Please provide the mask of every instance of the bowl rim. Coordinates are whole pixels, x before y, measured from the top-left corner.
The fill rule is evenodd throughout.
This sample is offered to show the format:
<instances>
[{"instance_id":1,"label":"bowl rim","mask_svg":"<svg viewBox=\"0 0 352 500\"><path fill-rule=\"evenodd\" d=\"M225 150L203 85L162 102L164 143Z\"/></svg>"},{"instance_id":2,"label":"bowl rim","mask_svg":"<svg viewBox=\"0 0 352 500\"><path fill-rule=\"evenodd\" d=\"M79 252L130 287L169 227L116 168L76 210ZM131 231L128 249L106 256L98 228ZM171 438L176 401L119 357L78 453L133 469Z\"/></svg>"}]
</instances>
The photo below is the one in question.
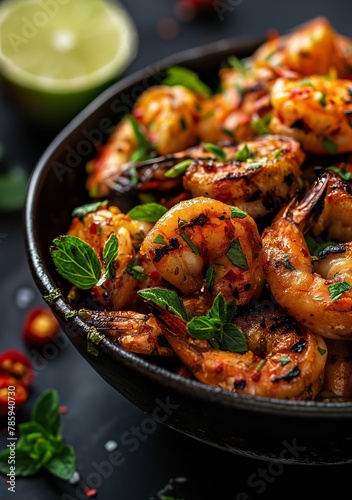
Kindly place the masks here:
<instances>
[{"instance_id":1,"label":"bowl rim","mask_svg":"<svg viewBox=\"0 0 352 500\"><path fill-rule=\"evenodd\" d=\"M67 317L66 314L72 311L61 294L51 304L47 297L57 290L55 283L40 255L39 247L35 239L35 225L36 193L41 184L42 176L50 166L50 161L63 144L92 113L96 111L112 98L127 88L137 84L153 71L160 71L174 65L191 64L206 54L213 55L231 50L234 52L257 46L264 41L263 37L244 36L221 40L181 51L153 63L123 78L106 89L89 104L58 133L42 154L31 174L28 185L23 216L24 220L24 235L27 257L32 275L39 290L54 312L67 328L77 329L86 341L89 330L88 325L78 317ZM115 345L105 336L98 345L98 350L127 367L131 367L158 384L198 400L213 402L223 406L246 411L291 417L321 419L335 418L346 419L352 417L352 402L284 400L239 394L206 385L196 380L190 380L145 360L137 354L130 353Z\"/></svg>"}]
</instances>

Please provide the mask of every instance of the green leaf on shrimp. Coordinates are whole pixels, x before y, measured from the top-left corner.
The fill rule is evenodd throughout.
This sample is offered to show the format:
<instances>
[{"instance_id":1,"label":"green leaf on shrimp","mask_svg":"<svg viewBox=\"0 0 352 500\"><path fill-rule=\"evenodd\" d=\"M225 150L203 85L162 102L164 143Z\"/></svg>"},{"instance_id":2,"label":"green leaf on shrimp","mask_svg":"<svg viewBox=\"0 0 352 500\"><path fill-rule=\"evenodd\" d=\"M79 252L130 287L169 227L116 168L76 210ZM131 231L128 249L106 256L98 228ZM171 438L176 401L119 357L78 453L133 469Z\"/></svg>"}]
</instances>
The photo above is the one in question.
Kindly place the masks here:
<instances>
[{"instance_id":1,"label":"green leaf on shrimp","mask_svg":"<svg viewBox=\"0 0 352 500\"><path fill-rule=\"evenodd\" d=\"M107 279L114 280L115 278L115 268L114 263L118 256L118 239L115 233L111 233L105 244L103 249L102 256L104 264L104 272L99 280L96 285L101 286Z\"/></svg>"},{"instance_id":2,"label":"green leaf on shrimp","mask_svg":"<svg viewBox=\"0 0 352 500\"><path fill-rule=\"evenodd\" d=\"M213 154L217 160L221 162L225 162L227 159L227 155L226 151L217 145L212 143L206 142L207 143L202 143L204 150L208 152Z\"/></svg>"},{"instance_id":3,"label":"green leaf on shrimp","mask_svg":"<svg viewBox=\"0 0 352 500\"><path fill-rule=\"evenodd\" d=\"M251 122L251 127L252 129L256 134L260 136L272 133L269 127L268 126L270 122L272 117L272 113L268 113L268 114L261 118L257 119L253 119Z\"/></svg>"},{"instance_id":4,"label":"green leaf on shrimp","mask_svg":"<svg viewBox=\"0 0 352 500\"><path fill-rule=\"evenodd\" d=\"M63 235L53 240L53 244L50 248L50 252L57 269L60 274L74 285L81 289L87 290L96 285L101 275L102 267L98 256L94 249L89 244L77 237L68 235Z\"/></svg>"},{"instance_id":5,"label":"green leaf on shrimp","mask_svg":"<svg viewBox=\"0 0 352 500\"><path fill-rule=\"evenodd\" d=\"M223 324L223 338L220 344L220 348L227 351L239 353L243 353L248 350L245 337L243 333L237 326L230 323Z\"/></svg>"},{"instance_id":6,"label":"green leaf on shrimp","mask_svg":"<svg viewBox=\"0 0 352 500\"><path fill-rule=\"evenodd\" d=\"M190 334L192 338L204 340L209 340L215 337L221 329L221 320L214 318L210 318L206 316L196 316L190 320L187 324L188 329Z\"/></svg>"},{"instance_id":7,"label":"green leaf on shrimp","mask_svg":"<svg viewBox=\"0 0 352 500\"><path fill-rule=\"evenodd\" d=\"M135 220L149 222L156 222L167 212L167 208L160 204L152 202L141 205L138 205L132 208L128 213L129 217Z\"/></svg>"},{"instance_id":8,"label":"green leaf on shrimp","mask_svg":"<svg viewBox=\"0 0 352 500\"><path fill-rule=\"evenodd\" d=\"M167 76L162 82L163 85L174 86L182 86L192 91L210 95L212 94L212 90L205 83L201 81L198 75L194 72L186 68L178 66L174 66L167 69Z\"/></svg>"},{"instance_id":9,"label":"green leaf on shrimp","mask_svg":"<svg viewBox=\"0 0 352 500\"><path fill-rule=\"evenodd\" d=\"M144 268L140 265L138 263L138 259L136 256L136 258L129 262L126 267L125 272L134 278L138 280L146 280L149 276L144 272Z\"/></svg>"},{"instance_id":10,"label":"green leaf on shrimp","mask_svg":"<svg viewBox=\"0 0 352 500\"><path fill-rule=\"evenodd\" d=\"M200 316L192 318L187 324L188 329L192 338L209 340L210 345L216 349L220 349L232 352L243 352L247 351L246 338L239 328L231 323L237 311L237 306L234 300L227 303L220 292L215 298L211 307L205 316Z\"/></svg>"},{"instance_id":11,"label":"green leaf on shrimp","mask_svg":"<svg viewBox=\"0 0 352 500\"><path fill-rule=\"evenodd\" d=\"M338 145L332 140L326 137L325 136L322 140L323 144L325 148L329 154L334 155L338 152Z\"/></svg>"},{"instance_id":12,"label":"green leaf on shrimp","mask_svg":"<svg viewBox=\"0 0 352 500\"><path fill-rule=\"evenodd\" d=\"M82 220L85 215L89 213L92 213L98 210L99 208L106 207L108 203L108 200L103 200L105 201L101 201L93 203L86 204L75 208L72 212L72 217L77 217Z\"/></svg>"},{"instance_id":13,"label":"green leaf on shrimp","mask_svg":"<svg viewBox=\"0 0 352 500\"><path fill-rule=\"evenodd\" d=\"M133 115L127 115L126 118L130 123L136 140L137 146L136 150L132 154L129 160L134 162L147 160L154 156L155 156L155 147L153 143L145 136L141 130L137 120Z\"/></svg>"},{"instance_id":14,"label":"green leaf on shrimp","mask_svg":"<svg viewBox=\"0 0 352 500\"><path fill-rule=\"evenodd\" d=\"M165 177L170 178L175 178L180 176L184 174L189 166L193 163L193 159L188 159L178 163L171 168L165 172Z\"/></svg>"},{"instance_id":15,"label":"green leaf on shrimp","mask_svg":"<svg viewBox=\"0 0 352 500\"><path fill-rule=\"evenodd\" d=\"M182 300L175 291L159 287L155 287L153 288L140 290L136 293L149 302L154 303L187 321L188 319L188 314L186 310L185 306Z\"/></svg>"},{"instance_id":16,"label":"green leaf on shrimp","mask_svg":"<svg viewBox=\"0 0 352 500\"><path fill-rule=\"evenodd\" d=\"M348 181L352 179L352 173L349 171L345 169L337 167L338 166L331 166L327 168L329 169L328 170L332 171L341 177L343 180Z\"/></svg>"},{"instance_id":17,"label":"green leaf on shrimp","mask_svg":"<svg viewBox=\"0 0 352 500\"><path fill-rule=\"evenodd\" d=\"M348 282L346 281L342 281L344 282L335 283L331 285L327 286L330 293L332 301L335 301L341 298L342 294L343 293L352 289L352 285Z\"/></svg>"},{"instance_id":18,"label":"green leaf on shrimp","mask_svg":"<svg viewBox=\"0 0 352 500\"><path fill-rule=\"evenodd\" d=\"M235 159L239 161L244 162L251 158L252 158L253 154L250 151L246 143L240 150L236 152L235 157Z\"/></svg>"},{"instance_id":19,"label":"green leaf on shrimp","mask_svg":"<svg viewBox=\"0 0 352 500\"><path fill-rule=\"evenodd\" d=\"M238 238L237 238L231 242L226 253L226 257L237 267L244 270L248 270L249 268L246 256L242 249L240 242Z\"/></svg>"},{"instance_id":20,"label":"green leaf on shrimp","mask_svg":"<svg viewBox=\"0 0 352 500\"><path fill-rule=\"evenodd\" d=\"M248 215L247 212L246 212L242 210L237 207L231 206L229 206L229 207L231 214L231 218L237 218L241 219L245 218Z\"/></svg>"},{"instance_id":21,"label":"green leaf on shrimp","mask_svg":"<svg viewBox=\"0 0 352 500\"><path fill-rule=\"evenodd\" d=\"M214 265L212 264L207 268L206 275L206 285L209 291L212 291L214 284L216 275L215 272Z\"/></svg>"}]
</instances>

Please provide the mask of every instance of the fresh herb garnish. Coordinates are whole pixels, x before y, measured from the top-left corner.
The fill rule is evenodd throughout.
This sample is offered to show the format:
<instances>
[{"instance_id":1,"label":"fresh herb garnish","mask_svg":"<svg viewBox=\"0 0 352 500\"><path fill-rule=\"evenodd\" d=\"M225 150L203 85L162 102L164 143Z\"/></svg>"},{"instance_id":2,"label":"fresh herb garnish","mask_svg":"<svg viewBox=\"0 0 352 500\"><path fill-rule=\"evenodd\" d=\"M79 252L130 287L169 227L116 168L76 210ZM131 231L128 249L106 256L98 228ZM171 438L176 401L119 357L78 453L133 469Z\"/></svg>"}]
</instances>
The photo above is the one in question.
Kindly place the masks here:
<instances>
[{"instance_id":1,"label":"fresh herb garnish","mask_svg":"<svg viewBox=\"0 0 352 500\"><path fill-rule=\"evenodd\" d=\"M231 68L235 69L241 72L244 72L248 70L249 69L245 64L245 63L235 56L234 57L233 55L228 57L227 61L230 67Z\"/></svg>"},{"instance_id":2,"label":"fresh herb garnish","mask_svg":"<svg viewBox=\"0 0 352 500\"><path fill-rule=\"evenodd\" d=\"M348 181L352 179L352 173L349 171L343 168L340 168L336 166L331 166L327 168L329 169L328 170L332 171L341 177L343 180Z\"/></svg>"},{"instance_id":3,"label":"fresh herb garnish","mask_svg":"<svg viewBox=\"0 0 352 500\"><path fill-rule=\"evenodd\" d=\"M71 283L81 289L87 290L99 284L99 287L109 276L113 277L114 270L112 266L117 257L118 243L116 235L113 232L105 243L102 253L105 271L102 277L102 265L96 252L89 244L77 237L69 235L64 235L54 239L53 244L50 248L50 252L53 260L59 273Z\"/></svg>"},{"instance_id":4,"label":"fresh herb garnish","mask_svg":"<svg viewBox=\"0 0 352 500\"><path fill-rule=\"evenodd\" d=\"M187 234L185 232L181 232L180 235L188 245L191 249L194 254L199 255L199 251L197 247L194 244Z\"/></svg>"},{"instance_id":5,"label":"fresh herb garnish","mask_svg":"<svg viewBox=\"0 0 352 500\"><path fill-rule=\"evenodd\" d=\"M338 151L338 147L336 143L330 139L326 137L323 137L322 141L324 146L328 152L330 154L335 155Z\"/></svg>"},{"instance_id":6,"label":"fresh herb garnish","mask_svg":"<svg viewBox=\"0 0 352 500\"><path fill-rule=\"evenodd\" d=\"M178 163L168 170L165 174L166 177L170 178L174 178L184 174L188 167L193 163L193 159L188 159Z\"/></svg>"},{"instance_id":7,"label":"fresh herb garnish","mask_svg":"<svg viewBox=\"0 0 352 500\"><path fill-rule=\"evenodd\" d=\"M209 291L211 292L213 288L216 276L214 266L213 264L210 264L206 272L206 285Z\"/></svg>"},{"instance_id":8,"label":"fresh herb garnish","mask_svg":"<svg viewBox=\"0 0 352 500\"><path fill-rule=\"evenodd\" d=\"M159 234L155 237L155 238L153 242L154 243L159 244L166 245L167 243L163 235Z\"/></svg>"},{"instance_id":9,"label":"fresh herb garnish","mask_svg":"<svg viewBox=\"0 0 352 500\"><path fill-rule=\"evenodd\" d=\"M296 269L294 265L293 265L289 259L289 254L284 254L283 263L284 267L289 271L292 271Z\"/></svg>"},{"instance_id":10,"label":"fresh herb garnish","mask_svg":"<svg viewBox=\"0 0 352 500\"><path fill-rule=\"evenodd\" d=\"M323 243L319 243L309 232L305 236L305 240L307 244L308 248L309 251L311 255L316 257L317 256L326 248L338 244L338 242L336 241L328 241Z\"/></svg>"},{"instance_id":11,"label":"fresh herb garnish","mask_svg":"<svg viewBox=\"0 0 352 500\"><path fill-rule=\"evenodd\" d=\"M104 268L105 270L103 274L95 286L101 286L107 279L114 280L115 278L115 269L114 263L118 256L118 239L115 233L111 233L105 244L103 249L102 256L104 264Z\"/></svg>"},{"instance_id":12,"label":"fresh herb garnish","mask_svg":"<svg viewBox=\"0 0 352 500\"><path fill-rule=\"evenodd\" d=\"M271 134L271 130L268 126L270 122L272 117L272 113L268 113L268 114L261 118L251 120L251 127L255 133L261 136L262 135Z\"/></svg>"},{"instance_id":13,"label":"fresh herb garnish","mask_svg":"<svg viewBox=\"0 0 352 500\"><path fill-rule=\"evenodd\" d=\"M138 205L132 208L128 213L129 217L134 220L150 222L156 222L167 212L167 208L162 205L157 203L152 202L141 205Z\"/></svg>"},{"instance_id":14,"label":"fresh herb garnish","mask_svg":"<svg viewBox=\"0 0 352 500\"><path fill-rule=\"evenodd\" d=\"M241 353L247 351L245 336L238 327L231 323L237 311L236 302L233 300L226 304L224 297L219 293L215 298L211 308L204 316L197 316L191 319L187 324L187 326L191 336L196 339L204 339L208 340L212 347L232 352L237 352Z\"/></svg>"},{"instance_id":15,"label":"fresh herb garnish","mask_svg":"<svg viewBox=\"0 0 352 500\"><path fill-rule=\"evenodd\" d=\"M227 155L226 151L217 145L212 143L202 143L204 150L213 154L217 160L223 162L227 160Z\"/></svg>"},{"instance_id":16,"label":"fresh herb garnish","mask_svg":"<svg viewBox=\"0 0 352 500\"><path fill-rule=\"evenodd\" d=\"M77 237L68 235L63 235L53 240L53 244L50 248L51 255L59 273L65 278L80 289L89 289L96 285L101 275L101 264L98 256L94 249L89 244Z\"/></svg>"},{"instance_id":17,"label":"fresh herb garnish","mask_svg":"<svg viewBox=\"0 0 352 500\"><path fill-rule=\"evenodd\" d=\"M230 206L229 207L231 214L231 218L237 218L241 219L245 218L248 214L244 211L238 208L239 207Z\"/></svg>"},{"instance_id":18,"label":"fresh herb garnish","mask_svg":"<svg viewBox=\"0 0 352 500\"><path fill-rule=\"evenodd\" d=\"M175 291L159 287L156 287L148 289L140 290L136 293L146 300L154 303L165 309L178 316L186 321L188 320L188 315L186 309L182 300Z\"/></svg>"},{"instance_id":19,"label":"fresh herb garnish","mask_svg":"<svg viewBox=\"0 0 352 500\"><path fill-rule=\"evenodd\" d=\"M69 480L72 476L75 470L75 454L72 447L64 443L60 434L61 426L61 417L59 411L59 402L57 390L49 389L42 394L36 401L32 409L31 421L19 424L20 438L16 441L15 448L16 464L15 466L16 476L30 476L36 474L39 470L43 468L58 478L65 480ZM10 457L10 450L9 448L0 452L0 472L8 477L11 474Z\"/></svg>"},{"instance_id":20,"label":"fresh herb garnish","mask_svg":"<svg viewBox=\"0 0 352 500\"><path fill-rule=\"evenodd\" d=\"M237 267L244 270L248 270L249 268L246 256L242 249L240 242L238 238L237 238L231 242L226 253L226 257Z\"/></svg>"},{"instance_id":21,"label":"fresh herb garnish","mask_svg":"<svg viewBox=\"0 0 352 500\"><path fill-rule=\"evenodd\" d=\"M325 92L321 92L321 96L319 100L320 105L323 107L325 107L327 103L326 102L326 94Z\"/></svg>"},{"instance_id":22,"label":"fresh herb garnish","mask_svg":"<svg viewBox=\"0 0 352 500\"><path fill-rule=\"evenodd\" d=\"M211 89L203 82L200 80L198 75L194 72L186 68L178 66L173 66L167 70L167 76L162 82L163 85L175 86L178 85L185 87L193 91L211 95L212 93Z\"/></svg>"},{"instance_id":23,"label":"fresh herb garnish","mask_svg":"<svg viewBox=\"0 0 352 500\"><path fill-rule=\"evenodd\" d=\"M108 200L104 200L104 201L86 204L75 208L72 212L72 217L77 217L82 220L83 218L86 214L96 212L99 208L107 206Z\"/></svg>"},{"instance_id":24,"label":"fresh herb garnish","mask_svg":"<svg viewBox=\"0 0 352 500\"><path fill-rule=\"evenodd\" d=\"M245 144L240 150L235 153L235 159L239 161L244 162L246 161L253 156L251 152L249 150L248 146Z\"/></svg>"},{"instance_id":25,"label":"fresh herb garnish","mask_svg":"<svg viewBox=\"0 0 352 500\"><path fill-rule=\"evenodd\" d=\"M137 257L128 263L125 270L127 274L138 280L146 280L149 276L144 272L144 268L140 265L138 263L138 259Z\"/></svg>"},{"instance_id":26,"label":"fresh herb garnish","mask_svg":"<svg viewBox=\"0 0 352 500\"><path fill-rule=\"evenodd\" d=\"M188 323L186 325L191 336L197 339L204 339L208 340L212 347L233 352L247 352L247 347L244 335L239 328L231 323L237 312L237 306L235 300L230 301L226 304L225 300L221 293L217 295L210 310L203 316L197 316L188 321L188 314L182 300L175 291L158 287L141 290L136 293L146 300L150 301L178 316Z\"/></svg>"},{"instance_id":27,"label":"fresh herb garnish","mask_svg":"<svg viewBox=\"0 0 352 500\"><path fill-rule=\"evenodd\" d=\"M341 297L343 293L352 289L352 285L348 282L346 281L342 281L344 282L335 283L327 286L330 293L332 301L336 301L337 300Z\"/></svg>"},{"instance_id":28,"label":"fresh herb garnish","mask_svg":"<svg viewBox=\"0 0 352 500\"><path fill-rule=\"evenodd\" d=\"M133 131L137 144L137 148L132 154L129 160L132 161L144 161L149 159L155 155L155 146L149 140L142 132L136 119L133 115L127 115L126 117L130 123L132 127Z\"/></svg>"}]
</instances>

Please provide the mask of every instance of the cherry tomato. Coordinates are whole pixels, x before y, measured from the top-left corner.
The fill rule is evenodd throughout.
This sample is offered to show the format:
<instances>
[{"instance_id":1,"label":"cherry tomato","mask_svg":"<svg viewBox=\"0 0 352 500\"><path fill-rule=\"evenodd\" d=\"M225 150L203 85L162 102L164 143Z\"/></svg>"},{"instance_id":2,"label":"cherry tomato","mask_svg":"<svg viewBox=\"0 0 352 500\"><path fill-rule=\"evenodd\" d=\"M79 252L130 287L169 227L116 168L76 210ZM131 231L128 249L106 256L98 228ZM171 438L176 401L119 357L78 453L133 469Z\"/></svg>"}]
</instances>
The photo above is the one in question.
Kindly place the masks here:
<instances>
[{"instance_id":1,"label":"cherry tomato","mask_svg":"<svg viewBox=\"0 0 352 500\"><path fill-rule=\"evenodd\" d=\"M23 328L22 335L25 342L33 346L40 347L51 341L50 340L60 331L60 325L56 318L50 309L46 307L35 307L28 312L25 318Z\"/></svg>"},{"instance_id":2,"label":"cherry tomato","mask_svg":"<svg viewBox=\"0 0 352 500\"><path fill-rule=\"evenodd\" d=\"M9 376L15 378L19 381L28 386L32 381L34 377L34 371L30 359L26 355L21 352L17 350L7 350L0 354L0 376Z\"/></svg>"},{"instance_id":3,"label":"cherry tomato","mask_svg":"<svg viewBox=\"0 0 352 500\"><path fill-rule=\"evenodd\" d=\"M10 411L14 412L21 408L27 399L29 394L28 387L15 378L7 376L0 376L0 415L4 415L9 414ZM11 415L8 416L11 418Z\"/></svg>"}]
</instances>

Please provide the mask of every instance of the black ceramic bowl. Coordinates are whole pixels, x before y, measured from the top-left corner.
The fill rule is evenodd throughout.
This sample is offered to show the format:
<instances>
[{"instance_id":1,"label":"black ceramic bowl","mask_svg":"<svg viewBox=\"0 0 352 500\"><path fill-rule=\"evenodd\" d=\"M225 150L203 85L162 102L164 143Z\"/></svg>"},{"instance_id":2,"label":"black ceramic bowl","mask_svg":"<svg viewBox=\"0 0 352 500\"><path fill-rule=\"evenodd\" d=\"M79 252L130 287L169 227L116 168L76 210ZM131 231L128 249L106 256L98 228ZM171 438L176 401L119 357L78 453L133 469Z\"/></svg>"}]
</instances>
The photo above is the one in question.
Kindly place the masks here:
<instances>
[{"instance_id":1,"label":"black ceramic bowl","mask_svg":"<svg viewBox=\"0 0 352 500\"><path fill-rule=\"evenodd\" d=\"M54 237L66 232L71 219L72 208L90 202L85 189L85 164L94 154L96 144L105 139L112 124L116 123L125 115L140 93L149 86L160 83L167 67L178 64L191 68L205 81L212 85L219 68L229 55L244 57L251 54L261 41L245 39L219 42L187 51L164 60L115 84L96 99L67 126L51 144L41 158L31 177L25 209L25 234L29 263L35 281L42 295L47 300L69 338L81 354L105 380L135 405L158 421L180 432L210 445L245 456L288 463L313 464L352 463L352 403L280 400L256 398L230 393L178 376L146 359L124 351L105 338L98 344L96 353L90 352L88 340L89 327L77 317L66 317L70 310L64 298L68 291L68 284L57 274L49 253L49 247Z\"/></svg>"}]
</instances>

